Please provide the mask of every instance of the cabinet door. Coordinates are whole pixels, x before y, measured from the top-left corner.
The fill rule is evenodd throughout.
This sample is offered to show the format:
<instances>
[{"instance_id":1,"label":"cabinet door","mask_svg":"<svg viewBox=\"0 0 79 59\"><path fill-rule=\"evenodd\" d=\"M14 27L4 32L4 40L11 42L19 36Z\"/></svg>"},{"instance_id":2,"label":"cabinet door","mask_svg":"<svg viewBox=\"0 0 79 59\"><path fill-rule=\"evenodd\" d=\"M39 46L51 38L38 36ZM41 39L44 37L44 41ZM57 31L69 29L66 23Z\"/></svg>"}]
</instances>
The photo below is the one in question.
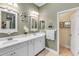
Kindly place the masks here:
<instances>
[{"instance_id":1,"label":"cabinet door","mask_svg":"<svg viewBox=\"0 0 79 59\"><path fill-rule=\"evenodd\" d=\"M28 41L28 54L29 56L33 56L34 54L34 44L33 40L29 40L31 41Z\"/></svg>"},{"instance_id":2,"label":"cabinet door","mask_svg":"<svg viewBox=\"0 0 79 59\"><path fill-rule=\"evenodd\" d=\"M10 52L11 56L27 56L27 42L23 42L12 46L13 50Z\"/></svg>"},{"instance_id":3,"label":"cabinet door","mask_svg":"<svg viewBox=\"0 0 79 59\"><path fill-rule=\"evenodd\" d=\"M35 55L41 51L41 50L45 48L45 37L43 36L44 37L39 37L34 40L34 55Z\"/></svg>"},{"instance_id":4,"label":"cabinet door","mask_svg":"<svg viewBox=\"0 0 79 59\"><path fill-rule=\"evenodd\" d=\"M41 37L40 37L36 40L38 40L39 49L38 50L40 51L45 48L45 37L43 36Z\"/></svg>"},{"instance_id":5,"label":"cabinet door","mask_svg":"<svg viewBox=\"0 0 79 59\"><path fill-rule=\"evenodd\" d=\"M27 56L27 42L24 42L16 46L14 52L13 50L13 55L18 56ZM20 45L20 46L19 47L19 45Z\"/></svg>"},{"instance_id":6,"label":"cabinet door","mask_svg":"<svg viewBox=\"0 0 79 59\"><path fill-rule=\"evenodd\" d=\"M13 56L27 56L27 50L26 46L24 46L14 51L13 52Z\"/></svg>"},{"instance_id":7,"label":"cabinet door","mask_svg":"<svg viewBox=\"0 0 79 59\"><path fill-rule=\"evenodd\" d=\"M45 48L45 36L41 36L43 37L40 37L40 48L41 50Z\"/></svg>"},{"instance_id":8,"label":"cabinet door","mask_svg":"<svg viewBox=\"0 0 79 59\"><path fill-rule=\"evenodd\" d=\"M34 55L35 55L39 52L40 46L39 42L40 40L36 38L34 41Z\"/></svg>"}]
</instances>

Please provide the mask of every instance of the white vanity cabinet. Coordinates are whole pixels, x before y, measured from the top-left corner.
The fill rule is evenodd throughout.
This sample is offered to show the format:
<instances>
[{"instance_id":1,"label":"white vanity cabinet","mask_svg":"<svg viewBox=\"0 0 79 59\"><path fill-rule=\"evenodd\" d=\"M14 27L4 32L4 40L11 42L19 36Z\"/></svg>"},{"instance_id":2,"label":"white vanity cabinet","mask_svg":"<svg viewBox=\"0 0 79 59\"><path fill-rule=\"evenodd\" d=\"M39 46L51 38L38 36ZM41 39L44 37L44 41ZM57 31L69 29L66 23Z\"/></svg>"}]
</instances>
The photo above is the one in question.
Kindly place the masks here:
<instances>
[{"instance_id":1,"label":"white vanity cabinet","mask_svg":"<svg viewBox=\"0 0 79 59\"><path fill-rule=\"evenodd\" d=\"M5 48L1 49L0 52L0 56L27 56L27 43L25 42L21 43Z\"/></svg>"},{"instance_id":2,"label":"white vanity cabinet","mask_svg":"<svg viewBox=\"0 0 79 59\"><path fill-rule=\"evenodd\" d=\"M40 35L42 34L38 35L37 34L31 38L27 37L23 37L22 39L22 37L17 40L21 40L21 41L15 44L2 48L0 48L0 56L33 56L37 54L42 50L45 48L45 35ZM30 37L31 37L31 36L30 35ZM23 40L23 41L22 42L22 40Z\"/></svg>"},{"instance_id":3,"label":"white vanity cabinet","mask_svg":"<svg viewBox=\"0 0 79 59\"><path fill-rule=\"evenodd\" d=\"M41 50L45 48L45 36L43 36L36 38L34 41L34 55L35 55L41 51Z\"/></svg>"}]
</instances>

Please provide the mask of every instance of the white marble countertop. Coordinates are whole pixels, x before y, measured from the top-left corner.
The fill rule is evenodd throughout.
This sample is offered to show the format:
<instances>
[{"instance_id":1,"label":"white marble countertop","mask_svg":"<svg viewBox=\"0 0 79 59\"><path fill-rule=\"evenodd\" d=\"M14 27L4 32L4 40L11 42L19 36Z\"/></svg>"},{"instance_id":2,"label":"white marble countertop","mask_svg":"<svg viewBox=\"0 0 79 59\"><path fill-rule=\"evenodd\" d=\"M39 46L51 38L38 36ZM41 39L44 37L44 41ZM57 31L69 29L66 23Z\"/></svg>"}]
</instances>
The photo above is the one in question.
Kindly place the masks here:
<instances>
[{"instance_id":1,"label":"white marble countertop","mask_svg":"<svg viewBox=\"0 0 79 59\"><path fill-rule=\"evenodd\" d=\"M9 40L9 41L6 39L11 37L0 38L0 49L3 48L13 45L23 42L28 41L34 39L38 37L45 36L45 33L39 32L37 33L29 34L25 35L23 34L15 36L12 36L13 40Z\"/></svg>"}]
</instances>

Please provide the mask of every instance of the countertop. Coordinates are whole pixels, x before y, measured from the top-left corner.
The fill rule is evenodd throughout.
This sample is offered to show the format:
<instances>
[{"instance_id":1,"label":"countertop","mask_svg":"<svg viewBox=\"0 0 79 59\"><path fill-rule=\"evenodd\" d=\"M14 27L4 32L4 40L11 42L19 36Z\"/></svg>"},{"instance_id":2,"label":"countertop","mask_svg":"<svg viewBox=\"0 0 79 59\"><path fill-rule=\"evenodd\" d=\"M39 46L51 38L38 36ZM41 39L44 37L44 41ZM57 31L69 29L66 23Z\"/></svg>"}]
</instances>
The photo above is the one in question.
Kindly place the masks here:
<instances>
[{"instance_id":1,"label":"countertop","mask_svg":"<svg viewBox=\"0 0 79 59\"><path fill-rule=\"evenodd\" d=\"M10 38L10 37L8 37L0 38L0 49L3 48L14 45L20 43L34 39L38 37L45 36L45 33L39 32L38 33L28 34L27 35L23 34L15 36L11 36L11 39L12 38L14 39L9 41L6 39Z\"/></svg>"}]
</instances>

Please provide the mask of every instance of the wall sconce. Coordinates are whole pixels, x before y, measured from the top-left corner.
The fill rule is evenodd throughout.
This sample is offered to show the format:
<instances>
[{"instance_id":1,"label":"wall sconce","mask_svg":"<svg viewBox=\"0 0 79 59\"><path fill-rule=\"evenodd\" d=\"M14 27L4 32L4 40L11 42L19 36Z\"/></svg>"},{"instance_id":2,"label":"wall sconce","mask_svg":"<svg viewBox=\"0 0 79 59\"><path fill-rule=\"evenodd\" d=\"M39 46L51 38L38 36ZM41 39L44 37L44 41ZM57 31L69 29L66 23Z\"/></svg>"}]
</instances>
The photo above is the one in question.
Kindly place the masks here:
<instances>
[{"instance_id":1,"label":"wall sconce","mask_svg":"<svg viewBox=\"0 0 79 59\"><path fill-rule=\"evenodd\" d=\"M25 17L29 17L28 16L26 12L22 12L22 14L20 16L22 20L20 21L23 21L27 18ZM27 20L26 22L28 22Z\"/></svg>"}]
</instances>

